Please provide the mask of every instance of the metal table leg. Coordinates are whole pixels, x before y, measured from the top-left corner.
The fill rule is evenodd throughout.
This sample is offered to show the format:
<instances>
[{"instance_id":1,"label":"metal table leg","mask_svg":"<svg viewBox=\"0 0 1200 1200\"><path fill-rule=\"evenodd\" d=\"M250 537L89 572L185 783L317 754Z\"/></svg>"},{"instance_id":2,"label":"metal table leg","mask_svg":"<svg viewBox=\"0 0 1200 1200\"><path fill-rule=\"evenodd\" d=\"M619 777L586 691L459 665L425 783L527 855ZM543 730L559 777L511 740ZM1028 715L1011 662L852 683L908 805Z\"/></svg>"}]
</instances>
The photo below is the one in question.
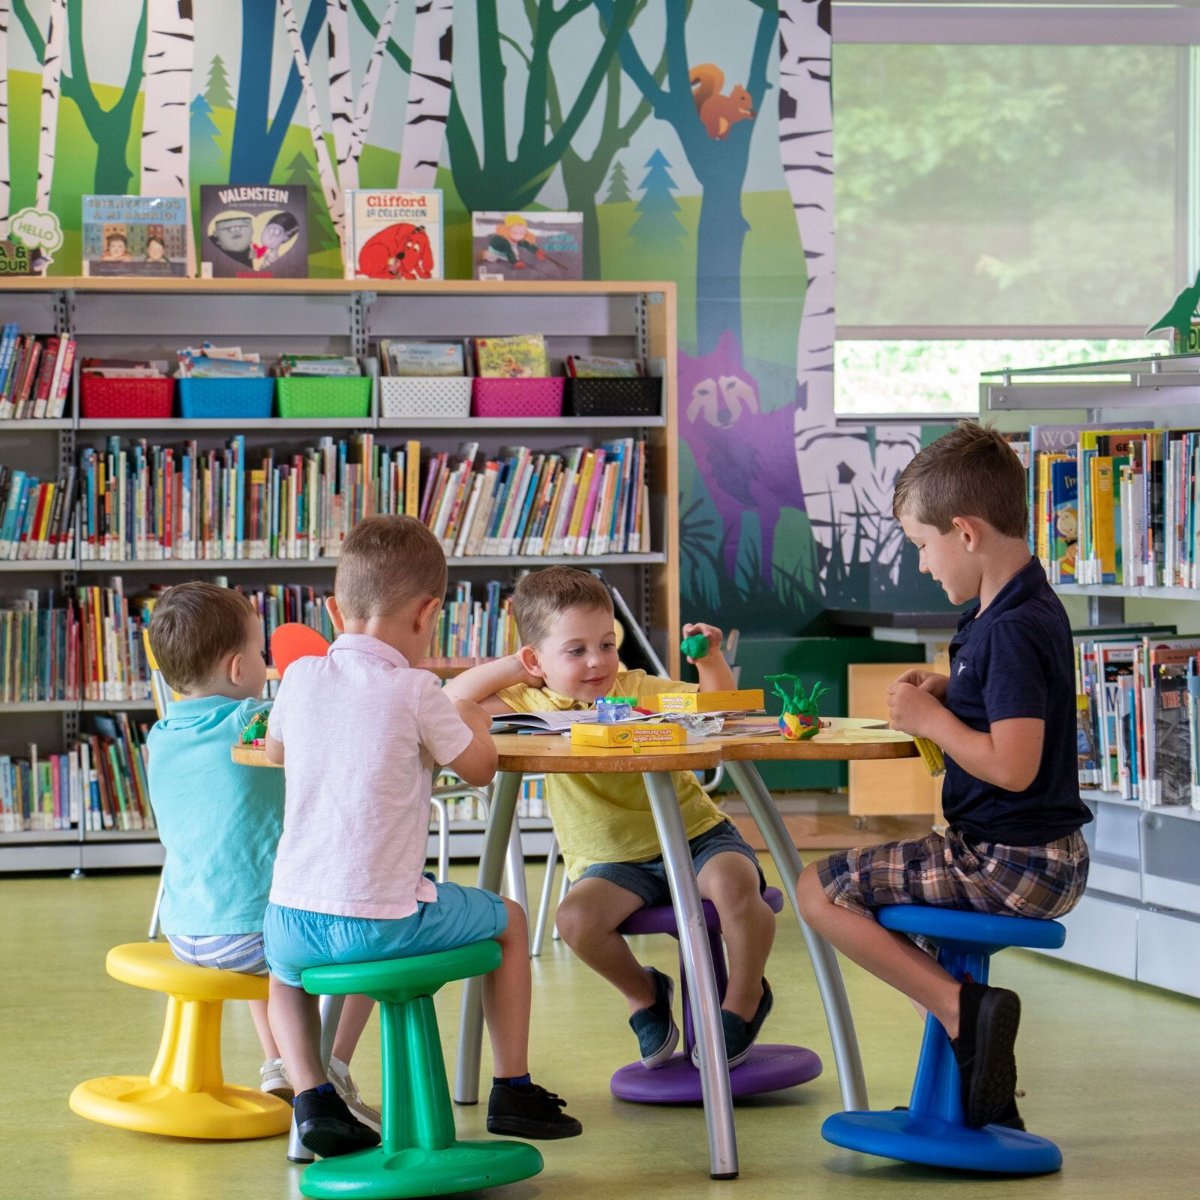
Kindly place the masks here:
<instances>
[{"instance_id":1,"label":"metal table leg","mask_svg":"<svg viewBox=\"0 0 1200 1200\"><path fill-rule=\"evenodd\" d=\"M794 890L803 864L774 803L753 761L727 761L726 769L762 834L779 873L806 942L825 1012L832 1043L844 1108L848 1111L868 1110L866 1085L853 1021L842 977L832 947L807 926L800 917Z\"/></svg>"},{"instance_id":2,"label":"metal table leg","mask_svg":"<svg viewBox=\"0 0 1200 1200\"><path fill-rule=\"evenodd\" d=\"M703 912L678 801L670 773L654 772L644 775L675 911L681 953L691 998L700 1053L700 1071L710 1153L710 1176L715 1179L735 1179L739 1171L728 1068L716 981Z\"/></svg>"},{"instance_id":3,"label":"metal table leg","mask_svg":"<svg viewBox=\"0 0 1200 1200\"><path fill-rule=\"evenodd\" d=\"M522 777L522 772L503 772L496 776L487 828L484 835L477 880L478 887L499 894L501 880L510 845L517 799ZM464 981L460 1016L458 1057L453 1098L458 1104L474 1104L478 1102L482 1035L483 1031L482 980L477 977Z\"/></svg>"}]
</instances>

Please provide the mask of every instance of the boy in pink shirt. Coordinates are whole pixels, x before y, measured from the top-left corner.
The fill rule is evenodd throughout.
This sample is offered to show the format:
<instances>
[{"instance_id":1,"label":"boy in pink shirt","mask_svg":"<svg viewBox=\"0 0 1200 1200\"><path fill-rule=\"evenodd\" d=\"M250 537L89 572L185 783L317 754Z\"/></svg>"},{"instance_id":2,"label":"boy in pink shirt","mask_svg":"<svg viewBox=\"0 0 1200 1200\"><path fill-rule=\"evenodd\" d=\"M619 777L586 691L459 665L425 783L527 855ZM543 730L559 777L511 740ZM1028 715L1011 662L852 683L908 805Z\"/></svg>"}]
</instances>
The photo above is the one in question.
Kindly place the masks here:
<instances>
[{"instance_id":1,"label":"boy in pink shirt","mask_svg":"<svg viewBox=\"0 0 1200 1200\"><path fill-rule=\"evenodd\" d=\"M314 1152L328 1157L378 1144L378 1135L355 1119L325 1079L318 1053L317 999L303 991L299 975L310 966L417 956L493 937L502 946L502 965L484 978L484 1010L497 1071L489 1101L488 1132L535 1138L575 1137L582 1129L558 1096L531 1082L528 1071L528 1034L531 990L527 924L520 906L480 889L437 883L423 873L433 773L442 764L473 785L489 783L497 765L487 717L476 703L448 699L433 676L408 665L427 651L446 590L447 572L441 545L418 520L382 515L360 522L343 544L328 610L339 637L325 658L300 659L289 668L268 722L267 757L286 766L285 815L263 932L271 973L270 1018L294 1087L297 1126L301 1139Z\"/></svg>"}]
</instances>

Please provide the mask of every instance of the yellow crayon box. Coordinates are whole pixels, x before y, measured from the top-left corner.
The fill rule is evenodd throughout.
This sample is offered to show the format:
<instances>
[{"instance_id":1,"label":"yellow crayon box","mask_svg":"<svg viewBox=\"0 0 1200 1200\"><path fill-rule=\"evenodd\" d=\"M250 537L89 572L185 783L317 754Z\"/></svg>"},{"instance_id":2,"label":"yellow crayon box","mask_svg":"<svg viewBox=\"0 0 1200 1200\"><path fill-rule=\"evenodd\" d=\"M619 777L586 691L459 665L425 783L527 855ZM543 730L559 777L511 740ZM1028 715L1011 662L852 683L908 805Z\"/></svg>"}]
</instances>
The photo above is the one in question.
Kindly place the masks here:
<instances>
[{"instance_id":1,"label":"yellow crayon box","mask_svg":"<svg viewBox=\"0 0 1200 1200\"><path fill-rule=\"evenodd\" d=\"M643 700L644 705L665 713L699 713L729 711L745 711L760 710L764 708L764 693L762 689L738 689L735 690L680 693L661 693Z\"/></svg>"},{"instance_id":2,"label":"yellow crayon box","mask_svg":"<svg viewBox=\"0 0 1200 1200\"><path fill-rule=\"evenodd\" d=\"M581 722L572 724L570 731L571 746L582 746L596 748L619 748L639 750L657 747L672 747L688 744L688 731L681 726L667 723L641 723L619 724Z\"/></svg>"}]
</instances>

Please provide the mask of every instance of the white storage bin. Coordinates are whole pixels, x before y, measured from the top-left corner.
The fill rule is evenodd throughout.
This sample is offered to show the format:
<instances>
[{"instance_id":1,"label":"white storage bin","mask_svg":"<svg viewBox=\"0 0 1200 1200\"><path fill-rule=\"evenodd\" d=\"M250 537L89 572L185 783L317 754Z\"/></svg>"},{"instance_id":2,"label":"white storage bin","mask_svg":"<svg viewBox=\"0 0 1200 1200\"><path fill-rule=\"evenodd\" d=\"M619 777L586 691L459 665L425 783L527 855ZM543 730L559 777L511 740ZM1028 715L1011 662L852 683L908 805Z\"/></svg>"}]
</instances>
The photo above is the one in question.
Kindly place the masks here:
<instances>
[{"instance_id":1,"label":"white storage bin","mask_svg":"<svg viewBox=\"0 0 1200 1200\"><path fill-rule=\"evenodd\" d=\"M381 414L383 418L467 418L470 412L472 379L468 377L420 377L393 376L380 378Z\"/></svg>"}]
</instances>

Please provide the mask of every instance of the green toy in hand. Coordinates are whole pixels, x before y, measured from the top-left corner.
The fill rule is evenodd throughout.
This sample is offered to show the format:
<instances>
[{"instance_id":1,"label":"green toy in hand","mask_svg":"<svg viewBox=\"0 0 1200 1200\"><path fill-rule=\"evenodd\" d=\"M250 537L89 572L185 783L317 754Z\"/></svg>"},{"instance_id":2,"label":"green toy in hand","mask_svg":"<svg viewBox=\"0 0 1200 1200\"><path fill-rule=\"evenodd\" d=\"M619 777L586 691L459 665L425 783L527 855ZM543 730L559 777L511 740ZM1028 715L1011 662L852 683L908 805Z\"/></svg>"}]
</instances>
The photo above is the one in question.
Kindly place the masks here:
<instances>
[{"instance_id":1,"label":"green toy in hand","mask_svg":"<svg viewBox=\"0 0 1200 1200\"><path fill-rule=\"evenodd\" d=\"M687 658L698 660L708 656L710 645L708 636L704 634L693 634L684 639L681 643L681 653Z\"/></svg>"}]
</instances>

